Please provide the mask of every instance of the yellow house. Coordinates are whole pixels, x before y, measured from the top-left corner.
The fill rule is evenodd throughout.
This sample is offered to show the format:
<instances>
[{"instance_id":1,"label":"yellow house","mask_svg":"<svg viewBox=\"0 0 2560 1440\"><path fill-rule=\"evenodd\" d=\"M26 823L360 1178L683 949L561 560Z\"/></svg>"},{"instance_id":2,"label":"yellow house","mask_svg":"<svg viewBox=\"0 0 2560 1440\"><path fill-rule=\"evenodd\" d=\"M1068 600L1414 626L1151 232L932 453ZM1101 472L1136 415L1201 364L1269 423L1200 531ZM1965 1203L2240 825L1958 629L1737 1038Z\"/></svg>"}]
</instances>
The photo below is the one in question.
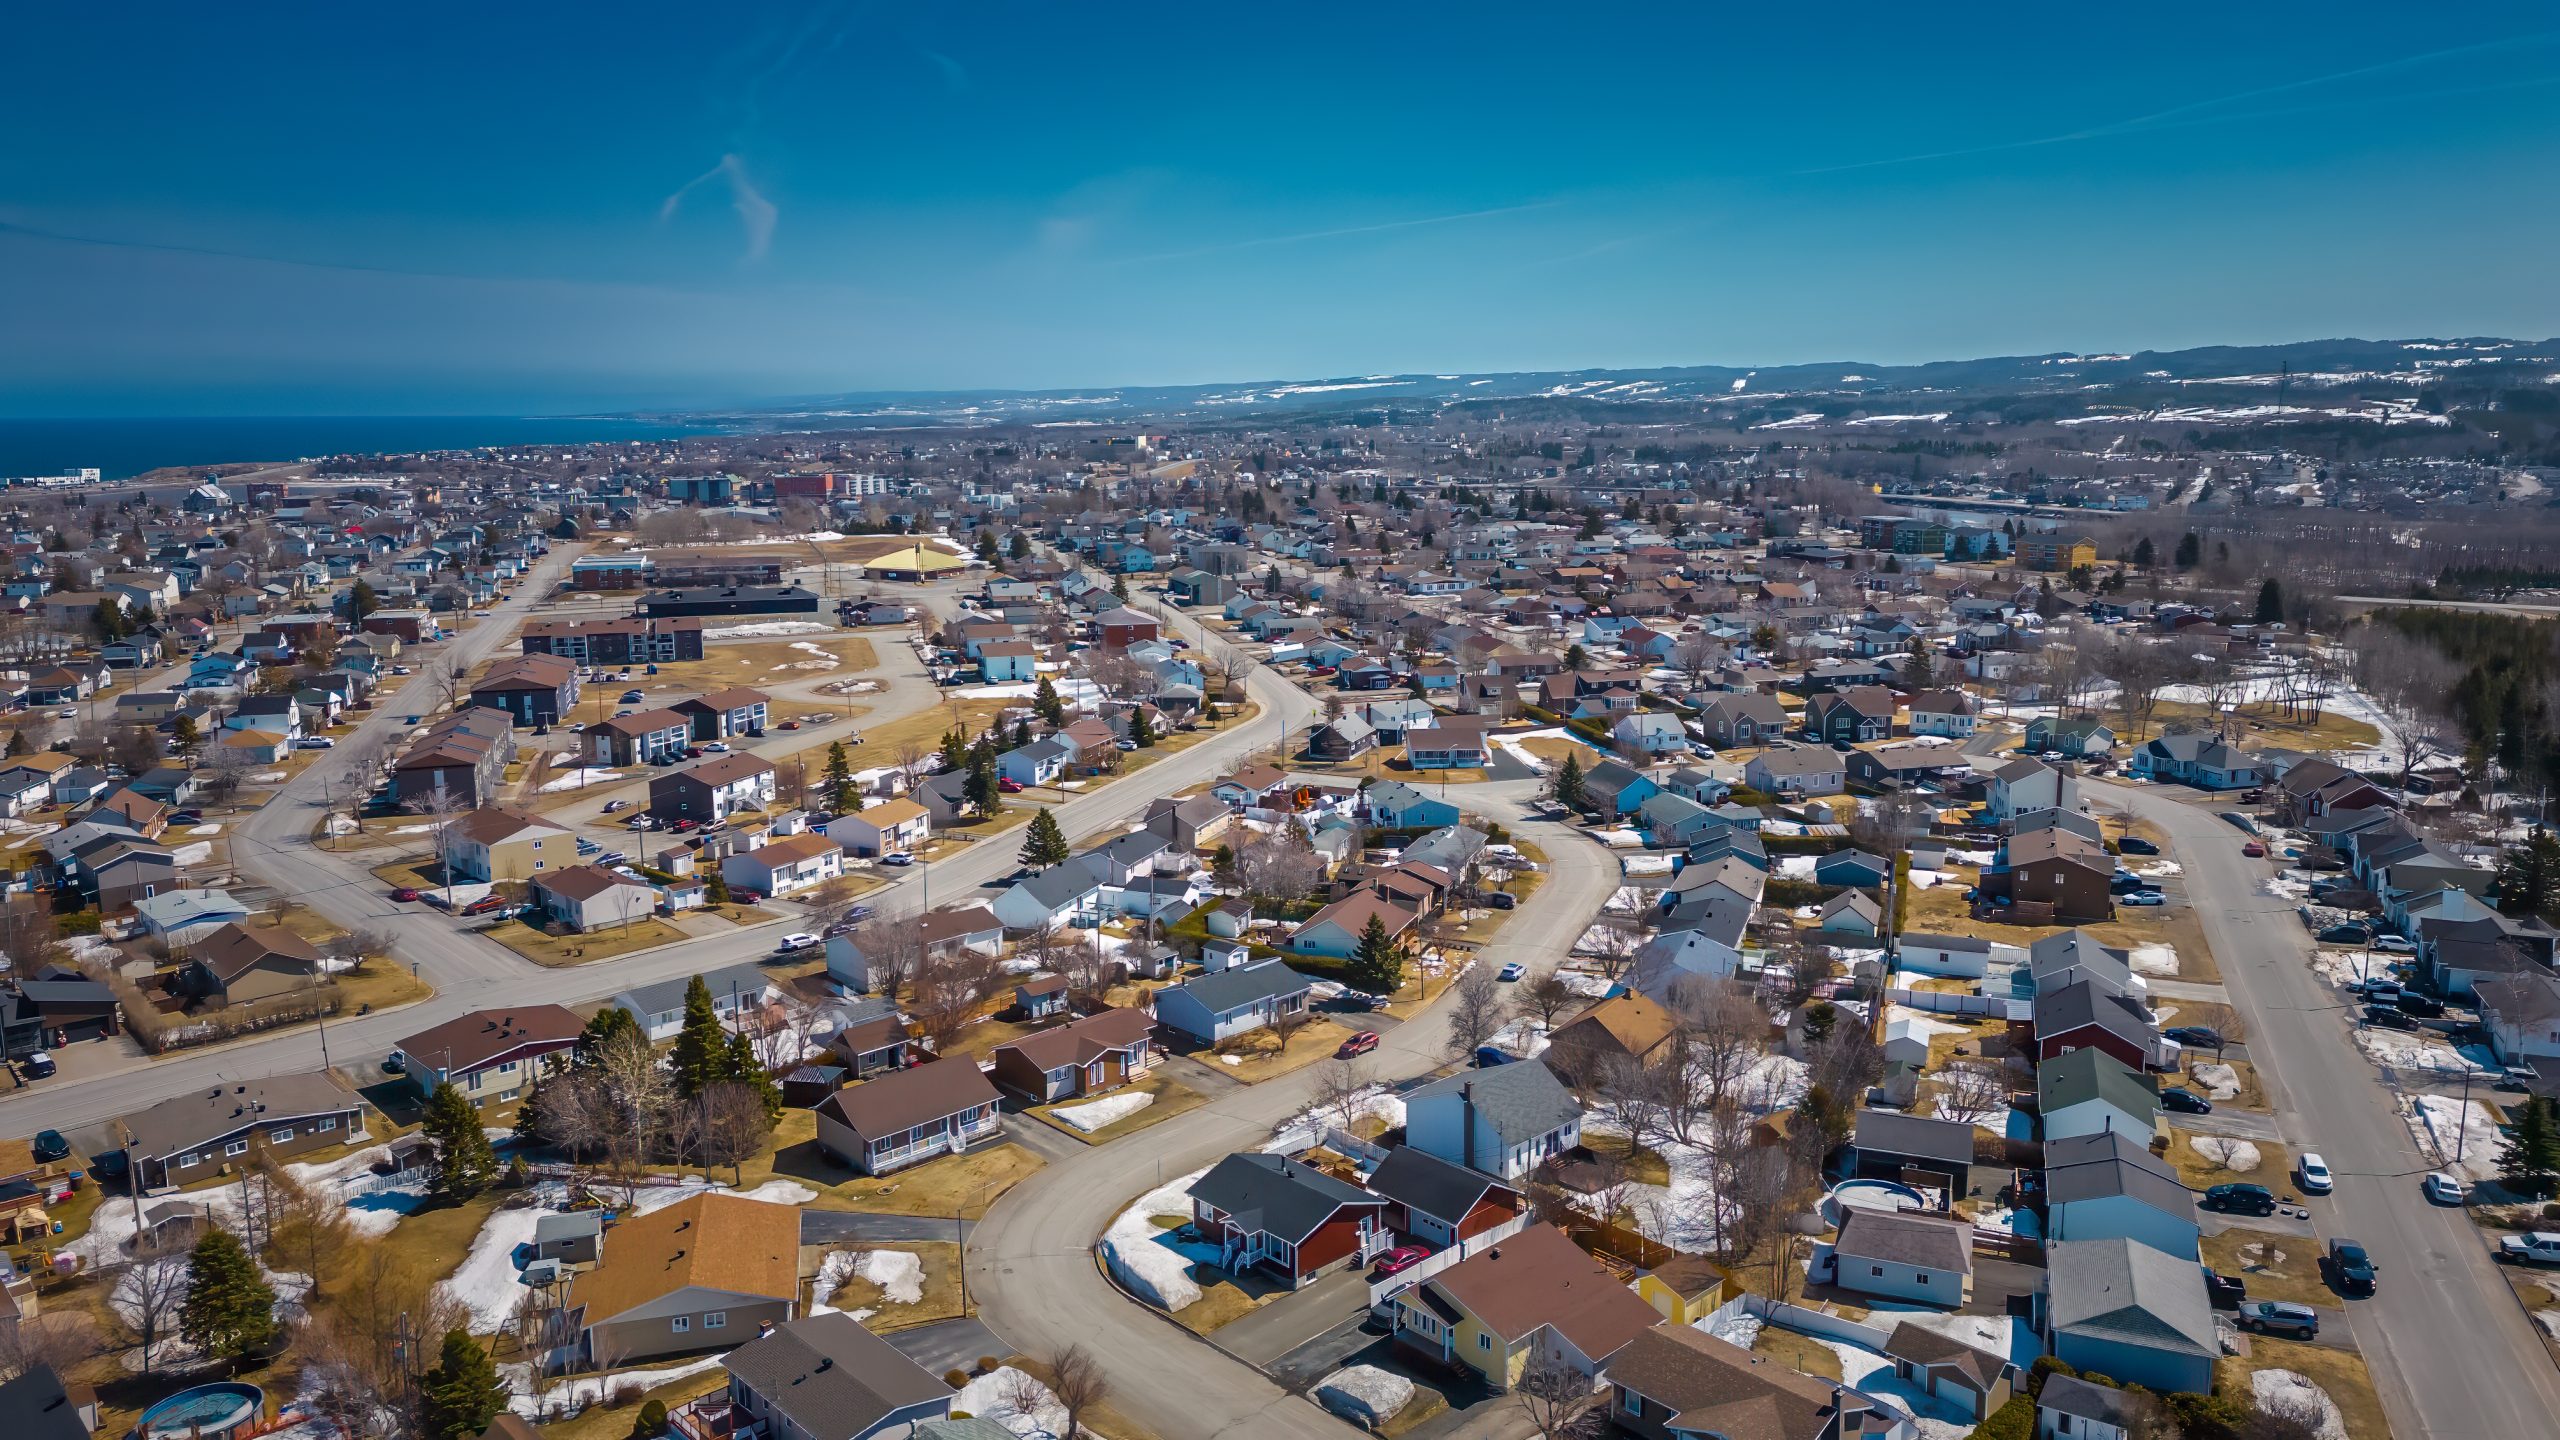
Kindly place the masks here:
<instances>
[{"instance_id":1,"label":"yellow house","mask_svg":"<svg viewBox=\"0 0 2560 1440\"><path fill-rule=\"evenodd\" d=\"M445 826L441 839L442 857L449 869L462 878L489 883L527 880L539 873L569 868L581 863L575 851L575 835L566 828L542 818L498 807L485 807L455 818Z\"/></svg>"},{"instance_id":2,"label":"yellow house","mask_svg":"<svg viewBox=\"0 0 2560 1440\"><path fill-rule=\"evenodd\" d=\"M1719 1267L1701 1257L1684 1254L1639 1275L1635 1285L1636 1293L1670 1324L1682 1327L1696 1324L1719 1308L1727 1297L1727 1277Z\"/></svg>"},{"instance_id":3,"label":"yellow house","mask_svg":"<svg viewBox=\"0 0 2560 1440\"><path fill-rule=\"evenodd\" d=\"M1591 1378L1629 1341L1661 1322L1663 1316L1552 1225L1536 1225L1409 1288L1396 1297L1396 1343L1410 1355L1444 1368L1472 1370L1497 1392L1512 1388L1536 1356L1549 1356Z\"/></svg>"},{"instance_id":4,"label":"yellow house","mask_svg":"<svg viewBox=\"0 0 2560 1440\"><path fill-rule=\"evenodd\" d=\"M2088 537L2068 538L2057 535L2021 535L2016 542L2016 557L2029 568L2046 571L2066 571L2083 566L2094 566L2098 557L2096 543Z\"/></svg>"}]
</instances>

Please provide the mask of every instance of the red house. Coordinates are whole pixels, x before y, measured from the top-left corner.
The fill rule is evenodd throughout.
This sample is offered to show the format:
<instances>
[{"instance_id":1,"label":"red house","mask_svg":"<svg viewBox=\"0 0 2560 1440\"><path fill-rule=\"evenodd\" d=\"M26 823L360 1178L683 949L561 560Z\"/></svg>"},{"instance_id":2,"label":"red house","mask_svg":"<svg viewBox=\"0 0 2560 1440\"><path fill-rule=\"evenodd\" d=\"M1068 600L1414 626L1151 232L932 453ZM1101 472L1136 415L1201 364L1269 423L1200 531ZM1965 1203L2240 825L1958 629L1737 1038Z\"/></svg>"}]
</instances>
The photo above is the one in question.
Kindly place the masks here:
<instances>
[{"instance_id":1,"label":"red house","mask_svg":"<svg viewBox=\"0 0 2560 1440\"><path fill-rule=\"evenodd\" d=\"M2098 981L2085 980L2036 996L2033 1013L2034 1052L2039 1064L2084 1048L2098 1048L2138 1072L2149 1067L2158 1055L2159 1037L2142 1003Z\"/></svg>"},{"instance_id":2,"label":"red house","mask_svg":"<svg viewBox=\"0 0 2560 1440\"><path fill-rule=\"evenodd\" d=\"M1408 1146L1398 1146L1381 1162L1368 1181L1371 1192L1388 1200L1387 1220L1391 1229L1408 1240L1442 1249L1518 1227L1525 1215L1525 1198L1520 1192L1490 1176Z\"/></svg>"},{"instance_id":3,"label":"red house","mask_svg":"<svg viewBox=\"0 0 2560 1440\"><path fill-rule=\"evenodd\" d=\"M1190 1187L1198 1229L1221 1245L1220 1267L1234 1273L1262 1265L1297 1288L1332 1268L1363 1264L1392 1246L1392 1234L1386 1222L1387 1200L1284 1156L1251 1151L1228 1155Z\"/></svg>"},{"instance_id":4,"label":"red house","mask_svg":"<svg viewBox=\"0 0 2560 1440\"><path fill-rule=\"evenodd\" d=\"M1092 621L1102 645L1110 649L1121 649L1140 642L1161 638L1161 626L1155 618L1124 606L1101 612Z\"/></svg>"}]
</instances>

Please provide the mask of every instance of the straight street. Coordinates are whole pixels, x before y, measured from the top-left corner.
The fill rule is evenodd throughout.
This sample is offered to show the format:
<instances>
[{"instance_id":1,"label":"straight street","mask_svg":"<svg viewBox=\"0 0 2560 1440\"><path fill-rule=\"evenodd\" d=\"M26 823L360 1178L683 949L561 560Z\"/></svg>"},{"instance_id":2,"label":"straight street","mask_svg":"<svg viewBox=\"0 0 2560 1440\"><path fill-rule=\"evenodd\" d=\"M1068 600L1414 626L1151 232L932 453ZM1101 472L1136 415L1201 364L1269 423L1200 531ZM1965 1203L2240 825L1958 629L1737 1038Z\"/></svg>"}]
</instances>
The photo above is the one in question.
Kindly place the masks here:
<instances>
[{"instance_id":1,"label":"straight street","mask_svg":"<svg viewBox=\"0 0 2560 1440\"><path fill-rule=\"evenodd\" d=\"M2338 1177L2334 1195L2310 1203L2321 1233L2363 1242L2382 1265L2379 1295L2347 1305L2353 1330L2397 1436L2473 1440L2552 1433L2560 1413L2560 1374L2489 1255L2490 1242L2459 1209L2431 1204L2419 1191L2419 1177L2435 1167L2417 1147L2374 1066L2351 1041L2341 999L2306 963L2308 940L2291 902L2259 891L2271 867L2239 853L2245 837L2207 810L2180 802L2181 791L2093 783L2099 802L2155 824L2168 836L2225 981L2280 1126L2300 1147L2319 1150Z\"/></svg>"}]
</instances>

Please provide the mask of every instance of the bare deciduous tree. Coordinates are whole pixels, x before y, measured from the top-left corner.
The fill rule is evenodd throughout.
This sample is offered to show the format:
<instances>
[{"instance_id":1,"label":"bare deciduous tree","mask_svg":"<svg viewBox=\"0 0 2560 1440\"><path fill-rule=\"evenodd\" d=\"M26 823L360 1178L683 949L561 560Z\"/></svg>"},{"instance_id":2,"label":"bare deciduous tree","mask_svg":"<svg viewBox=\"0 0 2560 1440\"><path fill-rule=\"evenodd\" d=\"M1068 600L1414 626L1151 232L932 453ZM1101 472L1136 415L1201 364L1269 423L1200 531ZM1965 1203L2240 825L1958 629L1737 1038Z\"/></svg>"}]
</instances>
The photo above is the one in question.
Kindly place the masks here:
<instances>
[{"instance_id":1,"label":"bare deciduous tree","mask_svg":"<svg viewBox=\"0 0 2560 1440\"><path fill-rule=\"evenodd\" d=\"M975 1018L980 1007L1002 989L1006 976L997 958L963 948L927 959L914 974L908 1007L929 1047L938 1054L943 1052Z\"/></svg>"},{"instance_id":2,"label":"bare deciduous tree","mask_svg":"<svg viewBox=\"0 0 2560 1440\"><path fill-rule=\"evenodd\" d=\"M1366 1058L1354 1057L1328 1060L1318 1068L1313 1082L1312 1097L1318 1111L1330 1112L1341 1129L1350 1130L1364 1111L1368 1098L1377 1085Z\"/></svg>"},{"instance_id":3,"label":"bare deciduous tree","mask_svg":"<svg viewBox=\"0 0 2560 1440\"><path fill-rule=\"evenodd\" d=\"M1670 993L1688 1086L1698 1092L1705 1109L1723 1106L1765 1053L1770 1034L1770 1016L1743 986L1729 980L1692 982L1683 980ZM1688 1141L1688 1126L1680 1126L1680 1139Z\"/></svg>"},{"instance_id":4,"label":"bare deciduous tree","mask_svg":"<svg viewBox=\"0 0 2560 1440\"><path fill-rule=\"evenodd\" d=\"M893 917L873 917L851 932L851 941L868 963L868 978L871 988L885 999L897 1001L903 988L923 968L927 950L922 919L912 914Z\"/></svg>"},{"instance_id":5,"label":"bare deciduous tree","mask_svg":"<svg viewBox=\"0 0 2560 1440\"><path fill-rule=\"evenodd\" d=\"M1072 1440L1082 1432L1084 1418L1108 1399L1110 1388L1104 1367L1096 1357L1081 1346L1071 1345L1048 1354L1044 1364L1050 1375L1048 1387L1063 1415L1060 1440Z\"/></svg>"},{"instance_id":6,"label":"bare deciduous tree","mask_svg":"<svg viewBox=\"0 0 2560 1440\"><path fill-rule=\"evenodd\" d=\"M108 1307L129 1342L140 1347L145 1371L152 1369L154 1346L174 1335L188 1286L189 1266L185 1250L138 1241L142 1246L118 1273L107 1298Z\"/></svg>"},{"instance_id":7,"label":"bare deciduous tree","mask_svg":"<svg viewBox=\"0 0 2560 1440\"><path fill-rule=\"evenodd\" d=\"M1481 962L1473 964L1452 986L1448 1000L1448 1035L1445 1049L1452 1059L1464 1064L1501 1029L1507 1017L1508 1007L1493 969Z\"/></svg>"},{"instance_id":8,"label":"bare deciduous tree","mask_svg":"<svg viewBox=\"0 0 2560 1440\"><path fill-rule=\"evenodd\" d=\"M1559 976L1551 972L1536 978L1521 989L1521 1000L1527 1009L1536 1014L1542 1027L1553 1031L1559 1014L1572 1006L1578 996Z\"/></svg>"},{"instance_id":9,"label":"bare deciduous tree","mask_svg":"<svg viewBox=\"0 0 2560 1440\"><path fill-rule=\"evenodd\" d=\"M2010 1088L2006 1076L1997 1064L1976 1059L1951 1063L1935 1076L1936 1112L1940 1117L1974 1125L2008 1109Z\"/></svg>"},{"instance_id":10,"label":"bare deciduous tree","mask_svg":"<svg viewBox=\"0 0 2560 1440\"><path fill-rule=\"evenodd\" d=\"M1255 834L1237 849L1235 864L1238 881L1250 895L1293 901L1309 894L1323 878L1324 858L1314 850L1304 831L1293 821L1285 821L1266 833Z\"/></svg>"},{"instance_id":11,"label":"bare deciduous tree","mask_svg":"<svg viewBox=\"0 0 2560 1440\"><path fill-rule=\"evenodd\" d=\"M1591 967L1603 979L1613 984L1624 975L1647 941L1643 932L1615 918L1604 918L1575 942L1573 953L1590 961Z\"/></svg>"},{"instance_id":12,"label":"bare deciduous tree","mask_svg":"<svg viewBox=\"0 0 2560 1440\"><path fill-rule=\"evenodd\" d=\"M1583 1422L1594 1403L1593 1381L1550 1346L1541 1346L1531 1357L1513 1388L1513 1397L1541 1440L1577 1440L1588 1431Z\"/></svg>"}]
</instances>

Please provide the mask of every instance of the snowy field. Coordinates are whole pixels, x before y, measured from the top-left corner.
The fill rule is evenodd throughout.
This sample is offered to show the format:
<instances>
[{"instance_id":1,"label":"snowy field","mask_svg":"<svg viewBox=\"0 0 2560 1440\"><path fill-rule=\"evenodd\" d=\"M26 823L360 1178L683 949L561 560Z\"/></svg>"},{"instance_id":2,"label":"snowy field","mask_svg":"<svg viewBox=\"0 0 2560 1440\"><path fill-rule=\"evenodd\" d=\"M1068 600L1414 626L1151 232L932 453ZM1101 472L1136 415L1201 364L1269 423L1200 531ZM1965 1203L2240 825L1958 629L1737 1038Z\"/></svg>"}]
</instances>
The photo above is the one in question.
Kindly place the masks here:
<instances>
[{"instance_id":1,"label":"snowy field","mask_svg":"<svg viewBox=\"0 0 2560 1440\"><path fill-rule=\"evenodd\" d=\"M1114 1277L1137 1298L1172 1313L1199 1300L1202 1291L1188 1273L1193 1263L1215 1264L1220 1254L1215 1244L1177 1242L1174 1231L1153 1224L1154 1217L1190 1219L1194 1209L1187 1189L1207 1171L1205 1167L1146 1193L1115 1219L1102 1238L1102 1251Z\"/></svg>"},{"instance_id":2,"label":"snowy field","mask_svg":"<svg viewBox=\"0 0 2560 1440\"><path fill-rule=\"evenodd\" d=\"M1147 1091L1129 1091L1076 1105L1054 1108L1049 1113L1053 1118L1080 1131L1091 1133L1142 1111L1154 1102L1155 1096Z\"/></svg>"}]
</instances>

